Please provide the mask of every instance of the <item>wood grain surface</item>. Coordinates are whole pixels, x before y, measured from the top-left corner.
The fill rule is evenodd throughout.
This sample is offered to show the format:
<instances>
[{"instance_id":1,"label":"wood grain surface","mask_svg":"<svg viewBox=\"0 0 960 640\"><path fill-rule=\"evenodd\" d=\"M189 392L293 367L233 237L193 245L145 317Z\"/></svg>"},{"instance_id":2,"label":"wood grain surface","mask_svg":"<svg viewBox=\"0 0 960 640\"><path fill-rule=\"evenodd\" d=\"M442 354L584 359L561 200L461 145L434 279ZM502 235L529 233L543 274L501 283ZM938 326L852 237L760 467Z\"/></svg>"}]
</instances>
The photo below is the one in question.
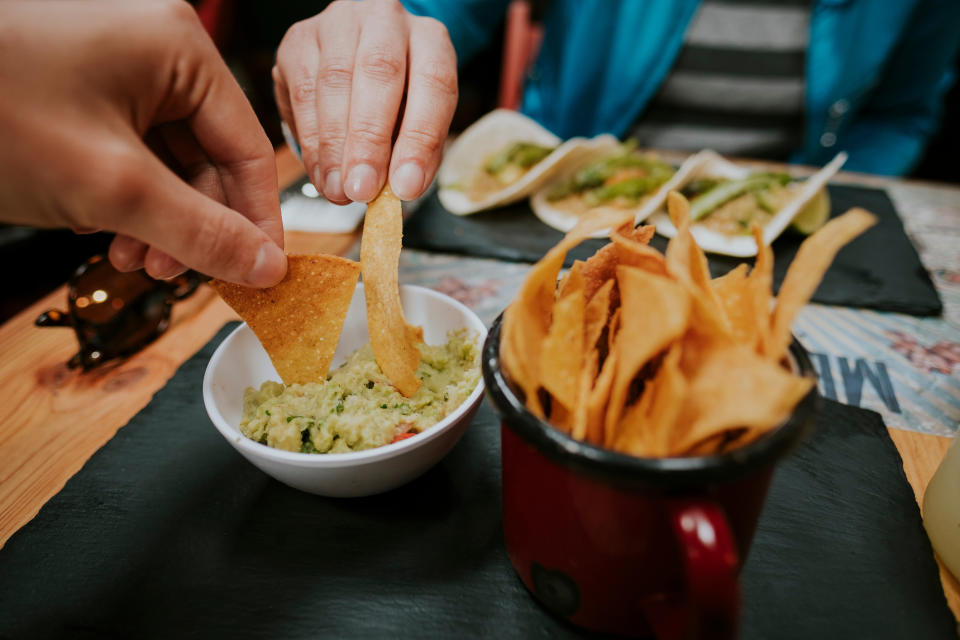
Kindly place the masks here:
<instances>
[{"instance_id":1,"label":"wood grain surface","mask_svg":"<svg viewBox=\"0 0 960 640\"><path fill-rule=\"evenodd\" d=\"M922 498L929 482L944 456L951 442L950 438L891 428L889 432L901 455L906 475L913 489L918 502L922 505ZM938 557L941 578L950 608L960 623L960 584L954 576L948 572ZM960 624L958 625L958 635L960 635Z\"/></svg>"},{"instance_id":2,"label":"wood grain surface","mask_svg":"<svg viewBox=\"0 0 960 640\"><path fill-rule=\"evenodd\" d=\"M233 311L205 284L191 298L174 305L170 327L158 340L118 365L108 365L85 375L64 365L78 348L73 331L65 328L36 328L33 320L44 310L66 308L66 287L60 287L0 327L0 450L0 547L44 505L116 431L141 410L182 364L207 342L228 321L237 318ZM288 253L346 253L355 241L357 234L325 234L291 233L286 239ZM285 147L276 153L280 188L290 185L304 173L298 159Z\"/></svg>"},{"instance_id":3,"label":"wood grain surface","mask_svg":"<svg viewBox=\"0 0 960 640\"><path fill-rule=\"evenodd\" d=\"M90 457L150 401L181 364L207 342L223 324L236 316L207 286L202 286L193 297L174 306L171 327L157 341L122 363L85 375L64 365L77 349L75 337L69 329L37 329L32 322L44 310L66 306L65 287L61 287L0 327L0 460L0 547L43 506ZM919 500L950 443L950 439L891 428L891 435L903 458L905 472ZM288 253L324 252L341 254L351 249L357 234L317 234L289 233L286 239ZM277 152L278 177L282 189L303 175L298 159L286 147ZM960 585L943 569L941 573L951 609L960 621Z\"/></svg>"}]
</instances>

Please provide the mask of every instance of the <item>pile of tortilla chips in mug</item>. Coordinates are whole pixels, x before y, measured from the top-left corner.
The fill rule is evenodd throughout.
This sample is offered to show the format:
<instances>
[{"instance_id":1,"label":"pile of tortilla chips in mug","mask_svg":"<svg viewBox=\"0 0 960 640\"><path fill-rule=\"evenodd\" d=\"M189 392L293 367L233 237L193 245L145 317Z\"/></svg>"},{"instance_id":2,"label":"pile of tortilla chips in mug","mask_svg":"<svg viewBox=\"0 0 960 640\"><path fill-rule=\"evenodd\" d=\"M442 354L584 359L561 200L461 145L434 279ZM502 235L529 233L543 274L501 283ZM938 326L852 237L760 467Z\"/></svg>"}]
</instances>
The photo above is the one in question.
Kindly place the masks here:
<instances>
[{"instance_id":1,"label":"pile of tortilla chips in mug","mask_svg":"<svg viewBox=\"0 0 960 640\"><path fill-rule=\"evenodd\" d=\"M638 227L620 211L609 210L581 222L533 268L502 320L501 357L507 378L523 393L528 410L574 438L631 455L653 457L713 455L746 445L782 423L815 382L792 373L788 358L792 321L801 307L809 301L839 249L876 222L872 214L856 208L832 220L804 242L789 269L776 298L772 295L773 255L769 246L763 246L761 229L753 229L759 251L752 270L745 263L723 276L711 280L705 255L691 236L688 203L680 193L670 192L666 206L677 233L663 254L648 245L654 227ZM596 231L611 227L610 243L586 261L576 261L558 285L557 278L568 251Z\"/></svg>"}]
</instances>

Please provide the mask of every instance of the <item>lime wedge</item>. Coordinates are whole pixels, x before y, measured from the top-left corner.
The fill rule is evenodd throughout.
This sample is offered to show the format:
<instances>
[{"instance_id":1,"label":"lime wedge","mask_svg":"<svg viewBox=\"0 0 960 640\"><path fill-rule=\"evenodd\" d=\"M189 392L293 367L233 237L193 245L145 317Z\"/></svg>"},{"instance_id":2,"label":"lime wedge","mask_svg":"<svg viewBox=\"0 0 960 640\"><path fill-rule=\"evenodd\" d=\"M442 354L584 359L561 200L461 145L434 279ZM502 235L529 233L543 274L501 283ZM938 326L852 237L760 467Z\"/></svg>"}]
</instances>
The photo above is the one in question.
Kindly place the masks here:
<instances>
[{"instance_id":1,"label":"lime wedge","mask_svg":"<svg viewBox=\"0 0 960 640\"><path fill-rule=\"evenodd\" d=\"M796 231L804 235L810 235L824 225L829 218L830 208L830 200L826 188L819 191L798 213L791 223L791 228Z\"/></svg>"}]
</instances>

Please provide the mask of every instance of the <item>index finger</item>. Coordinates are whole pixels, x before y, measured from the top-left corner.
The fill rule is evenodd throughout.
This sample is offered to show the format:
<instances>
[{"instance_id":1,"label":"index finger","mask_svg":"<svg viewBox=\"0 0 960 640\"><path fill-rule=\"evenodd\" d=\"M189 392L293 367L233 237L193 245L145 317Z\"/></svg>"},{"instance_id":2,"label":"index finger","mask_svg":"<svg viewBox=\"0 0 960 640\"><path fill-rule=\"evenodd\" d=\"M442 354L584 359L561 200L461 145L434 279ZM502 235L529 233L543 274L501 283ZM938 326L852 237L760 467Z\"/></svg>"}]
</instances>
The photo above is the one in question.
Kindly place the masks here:
<instances>
[{"instance_id":1,"label":"index finger","mask_svg":"<svg viewBox=\"0 0 960 640\"><path fill-rule=\"evenodd\" d=\"M200 192L182 180L143 147L134 147L121 157L110 180L118 186L104 194L106 206L97 207L97 214L106 216L111 222L111 229L150 245L150 251L159 250L177 262L211 276L249 286L262 287L274 285L284 276L286 264L283 252L264 231L243 215ZM153 273L159 277L169 274ZM119 209L124 215L115 215Z\"/></svg>"},{"instance_id":2,"label":"index finger","mask_svg":"<svg viewBox=\"0 0 960 640\"><path fill-rule=\"evenodd\" d=\"M171 101L177 104L200 146L219 173L227 205L249 219L279 245L284 246L275 161L272 147L251 106L207 35L202 32L202 41L185 66L176 65L177 73L188 77L173 78L170 87L188 87L172 96Z\"/></svg>"},{"instance_id":3,"label":"index finger","mask_svg":"<svg viewBox=\"0 0 960 640\"><path fill-rule=\"evenodd\" d=\"M421 195L430 183L441 159L443 146L456 107L458 96L456 55L444 25L432 18L411 18L409 61L409 83L403 119L390 164L390 184L397 196L404 200L411 200Z\"/></svg>"},{"instance_id":4,"label":"index finger","mask_svg":"<svg viewBox=\"0 0 960 640\"><path fill-rule=\"evenodd\" d=\"M369 15L362 27L357 49L343 162L344 192L351 200L368 202L377 195L385 181L395 123L397 119L405 82L408 31L404 9L399 2L391 2L374 5L377 11Z\"/></svg>"}]
</instances>

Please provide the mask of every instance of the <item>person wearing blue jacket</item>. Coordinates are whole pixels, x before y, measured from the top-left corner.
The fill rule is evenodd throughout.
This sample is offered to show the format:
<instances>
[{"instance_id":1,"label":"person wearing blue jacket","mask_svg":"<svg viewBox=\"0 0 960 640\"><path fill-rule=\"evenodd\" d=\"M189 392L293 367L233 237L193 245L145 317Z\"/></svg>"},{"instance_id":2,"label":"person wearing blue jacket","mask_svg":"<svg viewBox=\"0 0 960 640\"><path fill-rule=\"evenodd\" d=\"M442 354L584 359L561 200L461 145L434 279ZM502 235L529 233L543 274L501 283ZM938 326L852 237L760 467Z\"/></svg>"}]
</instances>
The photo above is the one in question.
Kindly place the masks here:
<instances>
[{"instance_id":1,"label":"person wearing blue jacket","mask_svg":"<svg viewBox=\"0 0 960 640\"><path fill-rule=\"evenodd\" d=\"M546 4L543 41L525 84L521 110L561 137L606 133L637 137L644 146L693 150L710 147L725 153L776 158L813 165L824 164L841 149L848 152L847 170L894 175L906 174L918 160L941 117L943 95L952 83L952 67L960 42L960 1L944 0L548 0ZM312 50L315 96L323 96L332 48L326 48L323 33L354 34L348 65L332 77L342 84L370 68L396 87L390 92L362 94L354 85L351 101L380 95L381 127L355 135L353 118L333 116L312 93L313 119L336 131L339 143L315 134L299 141L321 191L326 183L333 200L370 199L389 174L392 186L401 197L417 196L430 183L452 112L450 105L451 50L463 63L488 43L502 23L509 0L404 0L402 9L395 0L335 4L299 26L300 39L284 38L277 60L278 98L284 118L297 129L308 105L285 87L304 86L303 50ZM390 163L389 134L397 121L407 68L402 58L408 58L410 79L400 134ZM433 26L429 42L409 25L431 17L445 26L452 50ZM415 130L423 149L415 152L403 128ZM368 181L351 180L350 170L363 165ZM362 150L364 137L387 147L376 151ZM404 170L399 177L413 177L411 184L398 179L399 161L418 170ZM283 64L297 51L298 65ZM363 38L376 25L377 38ZM388 45L387 36L406 41ZM324 182L335 169L336 181ZM310 152L311 141L323 141Z\"/></svg>"}]
</instances>

